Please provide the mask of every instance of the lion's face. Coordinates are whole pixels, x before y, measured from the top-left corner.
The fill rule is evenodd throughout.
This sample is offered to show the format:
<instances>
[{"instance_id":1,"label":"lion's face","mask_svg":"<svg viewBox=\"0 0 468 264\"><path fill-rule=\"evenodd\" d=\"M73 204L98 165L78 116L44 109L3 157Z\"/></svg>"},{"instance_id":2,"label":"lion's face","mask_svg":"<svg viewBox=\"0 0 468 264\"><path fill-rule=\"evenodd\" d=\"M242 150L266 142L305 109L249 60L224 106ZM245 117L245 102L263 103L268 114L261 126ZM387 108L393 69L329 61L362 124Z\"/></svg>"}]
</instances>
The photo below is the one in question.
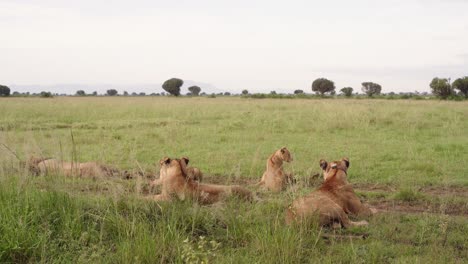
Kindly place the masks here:
<instances>
[{"instance_id":1,"label":"lion's face","mask_svg":"<svg viewBox=\"0 0 468 264\"><path fill-rule=\"evenodd\" d=\"M278 152L281 157L282 160L286 162L290 162L293 161L292 155L291 154L287 148L285 147L282 148L278 151L280 152Z\"/></svg>"},{"instance_id":2,"label":"lion's face","mask_svg":"<svg viewBox=\"0 0 468 264\"><path fill-rule=\"evenodd\" d=\"M181 175L185 177L186 177L187 173L186 167L189 161L188 157L184 157L180 159L173 159L166 157L162 159L159 161L161 167L160 170L160 177L163 178L169 177L175 175Z\"/></svg>"},{"instance_id":3,"label":"lion's face","mask_svg":"<svg viewBox=\"0 0 468 264\"><path fill-rule=\"evenodd\" d=\"M322 168L324 180L325 181L332 176L337 174L340 170L345 172L345 174L346 174L350 164L348 158L343 158L339 161L336 161L328 162L325 160L320 160L320 167Z\"/></svg>"}]
</instances>

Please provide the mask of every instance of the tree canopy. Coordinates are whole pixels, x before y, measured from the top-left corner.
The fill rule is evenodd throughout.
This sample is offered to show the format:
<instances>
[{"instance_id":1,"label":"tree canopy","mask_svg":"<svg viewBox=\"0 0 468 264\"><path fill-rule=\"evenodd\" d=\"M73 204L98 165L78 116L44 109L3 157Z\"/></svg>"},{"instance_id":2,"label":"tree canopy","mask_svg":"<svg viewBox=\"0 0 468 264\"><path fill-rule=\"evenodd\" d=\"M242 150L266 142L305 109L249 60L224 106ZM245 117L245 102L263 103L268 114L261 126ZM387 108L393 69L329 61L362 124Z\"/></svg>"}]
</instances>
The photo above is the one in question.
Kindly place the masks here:
<instances>
[{"instance_id":1,"label":"tree canopy","mask_svg":"<svg viewBox=\"0 0 468 264\"><path fill-rule=\"evenodd\" d=\"M109 96L114 96L118 94L118 91L114 89L111 89L107 90L106 94Z\"/></svg>"},{"instance_id":2,"label":"tree canopy","mask_svg":"<svg viewBox=\"0 0 468 264\"><path fill-rule=\"evenodd\" d=\"M466 77L456 79L453 83L453 88L459 90L461 94L468 98L468 76L464 76Z\"/></svg>"},{"instance_id":3,"label":"tree canopy","mask_svg":"<svg viewBox=\"0 0 468 264\"><path fill-rule=\"evenodd\" d=\"M353 88L351 87L345 87L340 90L342 93L343 94L347 97L351 97L353 92Z\"/></svg>"},{"instance_id":4,"label":"tree canopy","mask_svg":"<svg viewBox=\"0 0 468 264\"><path fill-rule=\"evenodd\" d=\"M364 92L367 96L371 97L374 95L378 95L380 94L382 89L381 85L378 84L373 82L363 82L362 85L362 92Z\"/></svg>"},{"instance_id":5,"label":"tree canopy","mask_svg":"<svg viewBox=\"0 0 468 264\"><path fill-rule=\"evenodd\" d=\"M187 89L190 91L191 95L198 96L201 90L201 88L197 86L192 86Z\"/></svg>"},{"instance_id":6,"label":"tree canopy","mask_svg":"<svg viewBox=\"0 0 468 264\"><path fill-rule=\"evenodd\" d=\"M317 78L312 84L312 91L319 93L323 96L326 93L330 93L335 90L335 87L334 82L325 78Z\"/></svg>"},{"instance_id":7,"label":"tree canopy","mask_svg":"<svg viewBox=\"0 0 468 264\"><path fill-rule=\"evenodd\" d=\"M183 80L178 78L172 78L168 80L167 80L163 83L162 88L167 92L171 94L171 95L178 96L180 95L180 89L183 84Z\"/></svg>"},{"instance_id":8,"label":"tree canopy","mask_svg":"<svg viewBox=\"0 0 468 264\"><path fill-rule=\"evenodd\" d=\"M9 87L8 86L0 85L0 96L9 96L11 91Z\"/></svg>"},{"instance_id":9,"label":"tree canopy","mask_svg":"<svg viewBox=\"0 0 468 264\"><path fill-rule=\"evenodd\" d=\"M453 90L448 79L446 78L440 78L436 77L431 81L430 86L431 89L433 94L443 99L445 99L451 95L453 94Z\"/></svg>"}]
</instances>

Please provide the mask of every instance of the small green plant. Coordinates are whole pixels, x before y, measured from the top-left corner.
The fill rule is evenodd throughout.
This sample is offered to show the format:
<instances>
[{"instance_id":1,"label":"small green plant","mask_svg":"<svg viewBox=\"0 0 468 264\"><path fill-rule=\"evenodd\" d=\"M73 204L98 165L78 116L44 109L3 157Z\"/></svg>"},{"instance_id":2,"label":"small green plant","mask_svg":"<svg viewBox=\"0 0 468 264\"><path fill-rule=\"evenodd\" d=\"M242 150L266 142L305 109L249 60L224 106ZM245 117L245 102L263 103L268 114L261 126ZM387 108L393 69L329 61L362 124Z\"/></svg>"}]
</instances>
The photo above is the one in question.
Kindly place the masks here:
<instances>
[{"instance_id":1,"label":"small green plant","mask_svg":"<svg viewBox=\"0 0 468 264\"><path fill-rule=\"evenodd\" d=\"M185 263L196 264L201 263L199 264L209 263L210 258L216 257L216 252L222 244L214 240L207 241L204 236L199 236L198 242L191 242L188 238L183 241L182 252L182 258Z\"/></svg>"},{"instance_id":2,"label":"small green plant","mask_svg":"<svg viewBox=\"0 0 468 264\"><path fill-rule=\"evenodd\" d=\"M408 202L413 202L421 199L424 198L424 195L419 192L412 189L402 189L394 195L393 199Z\"/></svg>"}]
</instances>

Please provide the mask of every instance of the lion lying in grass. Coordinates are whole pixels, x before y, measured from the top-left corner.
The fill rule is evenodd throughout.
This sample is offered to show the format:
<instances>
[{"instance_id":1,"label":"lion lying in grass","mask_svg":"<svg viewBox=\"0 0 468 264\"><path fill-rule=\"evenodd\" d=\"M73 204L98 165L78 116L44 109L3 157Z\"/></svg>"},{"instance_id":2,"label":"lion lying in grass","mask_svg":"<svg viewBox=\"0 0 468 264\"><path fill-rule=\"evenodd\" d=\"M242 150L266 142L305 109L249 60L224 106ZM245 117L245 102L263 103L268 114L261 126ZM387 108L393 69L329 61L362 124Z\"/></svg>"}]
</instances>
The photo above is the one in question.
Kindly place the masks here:
<instances>
[{"instance_id":1,"label":"lion lying in grass","mask_svg":"<svg viewBox=\"0 0 468 264\"><path fill-rule=\"evenodd\" d=\"M56 159L48 158L39 158L31 157L27 163L28 168L33 174L38 175L56 174L59 175L69 176L90 177L94 178L109 177L122 177L127 179L133 178L134 174L127 171L121 171L110 166L97 163L98 162L88 162L82 163L61 161Z\"/></svg>"},{"instance_id":2,"label":"lion lying in grass","mask_svg":"<svg viewBox=\"0 0 468 264\"><path fill-rule=\"evenodd\" d=\"M286 223L310 221L317 217L320 225L325 226L343 227L367 225L367 221L352 222L348 217L348 213L355 216L371 216L376 211L363 205L354 192L353 188L347 181L347 170L349 167L349 159L344 158L341 160L328 163L326 160L320 160L320 166L323 170L324 180L323 184L316 190L304 197L296 199L286 211Z\"/></svg>"},{"instance_id":3,"label":"lion lying in grass","mask_svg":"<svg viewBox=\"0 0 468 264\"><path fill-rule=\"evenodd\" d=\"M266 171L264 173L260 181L257 185L263 186L272 191L277 192L284 190L287 185L293 183L294 180L291 174L286 174L283 170L283 162L289 162L294 161L289 151L285 146L271 155L267 161Z\"/></svg>"},{"instance_id":4,"label":"lion lying in grass","mask_svg":"<svg viewBox=\"0 0 468 264\"><path fill-rule=\"evenodd\" d=\"M162 193L154 196L151 199L158 201L168 201L175 197L181 200L192 199L202 204L211 204L220 201L224 196L235 195L247 200L252 200L252 193L248 190L240 186L229 186L209 184L203 184L196 181L191 177L189 175L187 168L188 158L185 157L180 159L175 159L165 158L160 161L160 166L161 164L159 182L162 186Z\"/></svg>"},{"instance_id":5,"label":"lion lying in grass","mask_svg":"<svg viewBox=\"0 0 468 264\"><path fill-rule=\"evenodd\" d=\"M186 167L187 174L187 178L189 178L195 181L200 182L201 182L203 178L203 174L199 168L193 167ZM163 180L163 179L160 174L160 177L154 180L150 183L150 186L158 186L162 184ZM187 165L189 161L190 160L186 157L181 158L184 159L186 163Z\"/></svg>"}]
</instances>

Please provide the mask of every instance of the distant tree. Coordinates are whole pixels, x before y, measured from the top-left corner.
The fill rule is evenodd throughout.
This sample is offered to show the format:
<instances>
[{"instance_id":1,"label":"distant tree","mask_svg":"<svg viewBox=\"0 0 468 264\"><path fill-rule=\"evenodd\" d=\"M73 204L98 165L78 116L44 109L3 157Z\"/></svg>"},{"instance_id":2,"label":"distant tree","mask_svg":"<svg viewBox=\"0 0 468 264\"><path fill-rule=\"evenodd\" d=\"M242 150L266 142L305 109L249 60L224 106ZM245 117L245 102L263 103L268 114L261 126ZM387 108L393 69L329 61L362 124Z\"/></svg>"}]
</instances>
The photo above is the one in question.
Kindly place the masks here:
<instances>
[{"instance_id":1,"label":"distant tree","mask_svg":"<svg viewBox=\"0 0 468 264\"><path fill-rule=\"evenodd\" d=\"M353 88L351 87L345 87L340 90L342 94L343 94L347 97L351 97L353 92Z\"/></svg>"},{"instance_id":2,"label":"distant tree","mask_svg":"<svg viewBox=\"0 0 468 264\"><path fill-rule=\"evenodd\" d=\"M201 91L201 88L197 86L192 86L187 89L190 91L191 95L196 96L198 96Z\"/></svg>"},{"instance_id":3,"label":"distant tree","mask_svg":"<svg viewBox=\"0 0 468 264\"><path fill-rule=\"evenodd\" d=\"M180 95L180 89L183 84L183 80L182 80L178 78L172 78L168 80L167 80L163 83L162 88L167 92L171 94L171 95L178 96Z\"/></svg>"},{"instance_id":4,"label":"distant tree","mask_svg":"<svg viewBox=\"0 0 468 264\"><path fill-rule=\"evenodd\" d=\"M200 95L201 96L206 96L206 93L205 92L201 92Z\"/></svg>"},{"instance_id":5,"label":"distant tree","mask_svg":"<svg viewBox=\"0 0 468 264\"><path fill-rule=\"evenodd\" d=\"M76 91L76 95L79 96L85 96L86 95L85 91L81 90L77 90L79 91Z\"/></svg>"},{"instance_id":6,"label":"distant tree","mask_svg":"<svg viewBox=\"0 0 468 264\"><path fill-rule=\"evenodd\" d=\"M20 93L16 91L11 94L14 96L19 96L20 94Z\"/></svg>"},{"instance_id":7,"label":"distant tree","mask_svg":"<svg viewBox=\"0 0 468 264\"><path fill-rule=\"evenodd\" d=\"M132 96L136 96L139 95L135 92L132 92L131 95Z\"/></svg>"},{"instance_id":8,"label":"distant tree","mask_svg":"<svg viewBox=\"0 0 468 264\"><path fill-rule=\"evenodd\" d=\"M224 96L230 96L232 94L229 92L224 92Z\"/></svg>"},{"instance_id":9,"label":"distant tree","mask_svg":"<svg viewBox=\"0 0 468 264\"><path fill-rule=\"evenodd\" d=\"M322 96L326 93L330 93L335 90L335 87L334 82L325 78L317 78L312 84L312 91L320 93Z\"/></svg>"},{"instance_id":10,"label":"distant tree","mask_svg":"<svg viewBox=\"0 0 468 264\"><path fill-rule=\"evenodd\" d=\"M276 95L277 94L276 91L271 91L270 94L272 95Z\"/></svg>"},{"instance_id":11,"label":"distant tree","mask_svg":"<svg viewBox=\"0 0 468 264\"><path fill-rule=\"evenodd\" d=\"M0 85L0 96L5 96L5 97L9 96L11 91L9 87L2 85Z\"/></svg>"},{"instance_id":12,"label":"distant tree","mask_svg":"<svg viewBox=\"0 0 468 264\"><path fill-rule=\"evenodd\" d=\"M463 94L467 99L468 97L468 76L465 77L456 79L453 83L453 85L451 86L455 87L453 88L459 90L461 94Z\"/></svg>"},{"instance_id":13,"label":"distant tree","mask_svg":"<svg viewBox=\"0 0 468 264\"><path fill-rule=\"evenodd\" d=\"M299 89L300 90L296 90L295 89L294 94L304 94L304 91Z\"/></svg>"},{"instance_id":14,"label":"distant tree","mask_svg":"<svg viewBox=\"0 0 468 264\"><path fill-rule=\"evenodd\" d=\"M379 84L371 82L363 82L362 85L362 90L367 96L371 97L374 95L379 95L381 92L382 87Z\"/></svg>"},{"instance_id":15,"label":"distant tree","mask_svg":"<svg viewBox=\"0 0 468 264\"><path fill-rule=\"evenodd\" d=\"M430 85L431 90L432 88L432 93L438 97L445 99L449 96L453 94L453 90L448 79L435 77L431 82Z\"/></svg>"},{"instance_id":16,"label":"distant tree","mask_svg":"<svg viewBox=\"0 0 468 264\"><path fill-rule=\"evenodd\" d=\"M47 92L43 91L40 93L40 97L45 98L49 98L53 97L53 94L51 92Z\"/></svg>"},{"instance_id":17,"label":"distant tree","mask_svg":"<svg viewBox=\"0 0 468 264\"><path fill-rule=\"evenodd\" d=\"M108 91L107 89L106 95L111 96L113 96L118 95L118 91L114 89L109 89Z\"/></svg>"},{"instance_id":18,"label":"distant tree","mask_svg":"<svg viewBox=\"0 0 468 264\"><path fill-rule=\"evenodd\" d=\"M97 91L95 91L90 95L95 96L99 95L98 94Z\"/></svg>"},{"instance_id":19,"label":"distant tree","mask_svg":"<svg viewBox=\"0 0 468 264\"><path fill-rule=\"evenodd\" d=\"M146 93L145 92L141 92L140 91L139 96L146 96Z\"/></svg>"},{"instance_id":20,"label":"distant tree","mask_svg":"<svg viewBox=\"0 0 468 264\"><path fill-rule=\"evenodd\" d=\"M130 94L126 91L124 91L123 94L124 96L128 96Z\"/></svg>"},{"instance_id":21,"label":"distant tree","mask_svg":"<svg viewBox=\"0 0 468 264\"><path fill-rule=\"evenodd\" d=\"M245 89L243 90L242 91L242 95L248 95L249 93L249 91Z\"/></svg>"},{"instance_id":22,"label":"distant tree","mask_svg":"<svg viewBox=\"0 0 468 264\"><path fill-rule=\"evenodd\" d=\"M186 95L187 96L192 96L192 93L191 92L187 92Z\"/></svg>"}]
</instances>

